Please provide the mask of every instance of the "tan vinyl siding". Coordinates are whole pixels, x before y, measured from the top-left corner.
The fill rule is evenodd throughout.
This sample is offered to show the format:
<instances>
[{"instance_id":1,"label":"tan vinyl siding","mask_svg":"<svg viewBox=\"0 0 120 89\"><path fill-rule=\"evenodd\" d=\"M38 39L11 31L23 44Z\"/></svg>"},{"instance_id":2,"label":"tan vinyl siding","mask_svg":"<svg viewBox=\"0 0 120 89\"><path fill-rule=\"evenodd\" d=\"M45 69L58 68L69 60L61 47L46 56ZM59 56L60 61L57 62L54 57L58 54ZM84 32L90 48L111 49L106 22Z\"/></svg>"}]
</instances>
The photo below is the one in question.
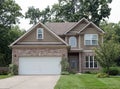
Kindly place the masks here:
<instances>
[{"instance_id":1,"label":"tan vinyl siding","mask_svg":"<svg viewBox=\"0 0 120 89\"><path fill-rule=\"evenodd\" d=\"M80 23L71 31L79 31L84 28L87 24L86 22L82 22L84 23Z\"/></svg>"},{"instance_id":2,"label":"tan vinyl siding","mask_svg":"<svg viewBox=\"0 0 120 89\"><path fill-rule=\"evenodd\" d=\"M89 25L91 26L89 26L80 33L83 34L97 34L95 33L100 34L101 33L98 29L93 26Z\"/></svg>"},{"instance_id":3,"label":"tan vinyl siding","mask_svg":"<svg viewBox=\"0 0 120 89\"><path fill-rule=\"evenodd\" d=\"M52 35L45 29L43 27L44 31L43 29L43 39L39 40L37 38L37 28L42 28L39 24L35 29L35 30L32 31L23 38L20 42L61 42L59 40Z\"/></svg>"},{"instance_id":4,"label":"tan vinyl siding","mask_svg":"<svg viewBox=\"0 0 120 89\"><path fill-rule=\"evenodd\" d=\"M67 33L69 35L74 34L74 35L78 32L82 30L88 23L83 21L81 22L70 31Z\"/></svg>"}]
</instances>

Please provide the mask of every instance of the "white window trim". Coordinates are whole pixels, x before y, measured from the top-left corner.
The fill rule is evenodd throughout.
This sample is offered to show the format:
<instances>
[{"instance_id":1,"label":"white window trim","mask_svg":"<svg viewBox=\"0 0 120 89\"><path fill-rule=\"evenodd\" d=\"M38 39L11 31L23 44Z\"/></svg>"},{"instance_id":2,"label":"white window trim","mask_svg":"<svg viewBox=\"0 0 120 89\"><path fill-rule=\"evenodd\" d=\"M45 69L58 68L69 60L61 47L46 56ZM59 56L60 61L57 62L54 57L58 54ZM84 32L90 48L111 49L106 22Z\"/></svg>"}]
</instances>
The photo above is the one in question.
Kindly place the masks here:
<instances>
[{"instance_id":1,"label":"white window trim","mask_svg":"<svg viewBox=\"0 0 120 89\"><path fill-rule=\"evenodd\" d=\"M87 41L85 39L85 35L96 35L97 37L97 44L92 44L92 40L90 40L90 45L91 45L95 46L93 45L98 45L98 34L85 34L84 37L84 45L89 46L89 45L87 45L85 41Z\"/></svg>"},{"instance_id":2,"label":"white window trim","mask_svg":"<svg viewBox=\"0 0 120 89\"><path fill-rule=\"evenodd\" d=\"M88 67L85 68L98 68L98 62L97 62L97 67L94 66L94 61L95 61L94 56L92 56L93 57L93 61L92 61L93 62L93 67L90 67L90 56L88 56L88 63L89 64ZM87 61L85 62L85 66ZM86 60L86 59L85 59Z\"/></svg>"},{"instance_id":3,"label":"white window trim","mask_svg":"<svg viewBox=\"0 0 120 89\"><path fill-rule=\"evenodd\" d=\"M40 39L44 39L44 33L43 28L37 28L37 39L39 40ZM38 30L42 30L42 38L38 38Z\"/></svg>"},{"instance_id":4,"label":"white window trim","mask_svg":"<svg viewBox=\"0 0 120 89\"><path fill-rule=\"evenodd\" d=\"M94 63L94 55L93 58L93 68L95 68Z\"/></svg>"},{"instance_id":5,"label":"white window trim","mask_svg":"<svg viewBox=\"0 0 120 89\"><path fill-rule=\"evenodd\" d=\"M69 36L69 45L72 47L77 47L77 38L75 36L71 36L70 38ZM75 44L76 45L72 46L70 44L70 39L73 37L76 39Z\"/></svg>"}]
</instances>

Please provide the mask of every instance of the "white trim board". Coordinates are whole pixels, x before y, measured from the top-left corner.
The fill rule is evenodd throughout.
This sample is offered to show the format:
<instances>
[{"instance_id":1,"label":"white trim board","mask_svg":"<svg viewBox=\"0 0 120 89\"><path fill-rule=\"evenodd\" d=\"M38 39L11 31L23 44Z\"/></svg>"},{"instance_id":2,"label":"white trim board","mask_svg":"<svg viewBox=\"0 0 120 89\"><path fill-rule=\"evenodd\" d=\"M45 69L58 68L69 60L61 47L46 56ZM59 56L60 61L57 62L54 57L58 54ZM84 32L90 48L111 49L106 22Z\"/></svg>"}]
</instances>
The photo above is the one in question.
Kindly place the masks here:
<instances>
[{"instance_id":1,"label":"white trim board","mask_svg":"<svg viewBox=\"0 0 120 89\"><path fill-rule=\"evenodd\" d=\"M20 44L64 44L61 42L19 42L21 43L17 43Z\"/></svg>"}]
</instances>

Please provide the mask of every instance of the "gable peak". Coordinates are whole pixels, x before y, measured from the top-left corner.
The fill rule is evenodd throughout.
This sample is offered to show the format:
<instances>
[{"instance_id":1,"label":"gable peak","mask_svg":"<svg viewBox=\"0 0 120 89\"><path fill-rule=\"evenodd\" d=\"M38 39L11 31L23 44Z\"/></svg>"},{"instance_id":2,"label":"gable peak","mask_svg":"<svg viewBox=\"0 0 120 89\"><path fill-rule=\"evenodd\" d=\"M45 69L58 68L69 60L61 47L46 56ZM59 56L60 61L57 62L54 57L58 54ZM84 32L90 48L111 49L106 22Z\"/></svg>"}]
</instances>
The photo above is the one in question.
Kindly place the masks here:
<instances>
[{"instance_id":1,"label":"gable peak","mask_svg":"<svg viewBox=\"0 0 120 89\"><path fill-rule=\"evenodd\" d=\"M70 31L80 23L84 22L88 24L90 22L85 18L84 17L80 20L74 25L67 30L64 34L66 34Z\"/></svg>"}]
</instances>

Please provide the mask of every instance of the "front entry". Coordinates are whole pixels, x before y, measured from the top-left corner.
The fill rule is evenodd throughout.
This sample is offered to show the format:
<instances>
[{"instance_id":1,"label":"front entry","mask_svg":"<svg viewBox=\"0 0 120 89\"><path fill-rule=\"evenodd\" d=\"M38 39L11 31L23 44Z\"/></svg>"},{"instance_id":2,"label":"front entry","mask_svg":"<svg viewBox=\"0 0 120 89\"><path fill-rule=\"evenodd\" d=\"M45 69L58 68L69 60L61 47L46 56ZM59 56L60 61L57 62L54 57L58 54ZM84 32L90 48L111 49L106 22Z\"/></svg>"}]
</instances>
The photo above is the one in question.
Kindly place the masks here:
<instances>
[{"instance_id":1,"label":"front entry","mask_svg":"<svg viewBox=\"0 0 120 89\"><path fill-rule=\"evenodd\" d=\"M77 53L69 53L69 57L70 69L72 70L79 71L79 54Z\"/></svg>"}]
</instances>

